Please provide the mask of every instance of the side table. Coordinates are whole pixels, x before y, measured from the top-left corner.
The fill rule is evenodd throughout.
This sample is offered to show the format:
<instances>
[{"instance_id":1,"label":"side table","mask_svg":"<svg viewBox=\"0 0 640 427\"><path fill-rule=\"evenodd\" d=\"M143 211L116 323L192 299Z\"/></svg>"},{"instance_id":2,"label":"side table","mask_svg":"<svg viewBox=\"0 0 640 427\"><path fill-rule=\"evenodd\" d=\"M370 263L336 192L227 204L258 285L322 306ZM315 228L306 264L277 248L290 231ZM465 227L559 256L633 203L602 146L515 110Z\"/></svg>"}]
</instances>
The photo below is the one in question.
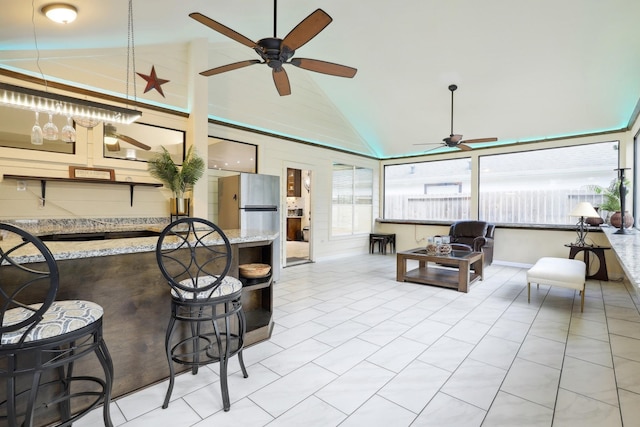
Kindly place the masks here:
<instances>
[{"instance_id":1,"label":"side table","mask_svg":"<svg viewBox=\"0 0 640 427\"><path fill-rule=\"evenodd\" d=\"M391 245L390 246L392 253L396 253L396 235L393 233L370 233L369 237L370 253L374 253L375 244L378 243L380 252L386 255L386 249L387 245Z\"/></svg>"},{"instance_id":2,"label":"side table","mask_svg":"<svg viewBox=\"0 0 640 427\"><path fill-rule=\"evenodd\" d=\"M612 248L609 247L601 246L583 246L572 244L565 244L565 246L570 248L569 258L574 259L579 252L584 252L584 261L587 267L586 279L592 279L608 281L608 274L606 264L605 254L604 251ZM589 259L592 252L597 258L599 262L599 268L595 273L591 274L589 267L590 267Z\"/></svg>"}]
</instances>

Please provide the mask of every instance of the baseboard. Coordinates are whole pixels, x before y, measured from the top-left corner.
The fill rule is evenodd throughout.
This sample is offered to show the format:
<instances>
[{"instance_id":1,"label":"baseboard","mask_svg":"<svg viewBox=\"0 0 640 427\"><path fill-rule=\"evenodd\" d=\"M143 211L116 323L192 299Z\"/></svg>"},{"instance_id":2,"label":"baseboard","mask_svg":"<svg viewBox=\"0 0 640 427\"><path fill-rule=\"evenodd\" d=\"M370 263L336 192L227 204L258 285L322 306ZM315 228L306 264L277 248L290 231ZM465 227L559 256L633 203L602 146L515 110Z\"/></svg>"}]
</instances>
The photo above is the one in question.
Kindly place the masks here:
<instances>
[{"instance_id":1,"label":"baseboard","mask_svg":"<svg viewBox=\"0 0 640 427\"><path fill-rule=\"evenodd\" d=\"M534 265L532 264L520 263L504 261L496 260L492 261L492 265L498 265L511 267L522 268L530 268Z\"/></svg>"}]
</instances>

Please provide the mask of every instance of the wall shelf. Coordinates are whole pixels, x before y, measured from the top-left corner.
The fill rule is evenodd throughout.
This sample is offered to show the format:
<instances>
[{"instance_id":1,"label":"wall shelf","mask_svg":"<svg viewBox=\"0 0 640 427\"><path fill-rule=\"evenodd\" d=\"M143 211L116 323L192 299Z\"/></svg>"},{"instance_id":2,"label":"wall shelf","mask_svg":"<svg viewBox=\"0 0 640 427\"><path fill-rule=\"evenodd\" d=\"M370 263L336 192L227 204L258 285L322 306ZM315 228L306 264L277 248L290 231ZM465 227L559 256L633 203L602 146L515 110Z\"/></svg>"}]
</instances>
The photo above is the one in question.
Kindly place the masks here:
<instances>
[{"instance_id":1,"label":"wall shelf","mask_svg":"<svg viewBox=\"0 0 640 427\"><path fill-rule=\"evenodd\" d=\"M87 183L94 184L117 185L128 185L130 189L130 206L133 206L134 186L161 187L163 184L155 183L129 182L127 181L116 181L104 180L76 178L46 177L19 175L4 174L3 179L27 180L34 181L40 181L41 185L41 195L44 206L46 193L46 183L50 181L59 182Z\"/></svg>"}]
</instances>

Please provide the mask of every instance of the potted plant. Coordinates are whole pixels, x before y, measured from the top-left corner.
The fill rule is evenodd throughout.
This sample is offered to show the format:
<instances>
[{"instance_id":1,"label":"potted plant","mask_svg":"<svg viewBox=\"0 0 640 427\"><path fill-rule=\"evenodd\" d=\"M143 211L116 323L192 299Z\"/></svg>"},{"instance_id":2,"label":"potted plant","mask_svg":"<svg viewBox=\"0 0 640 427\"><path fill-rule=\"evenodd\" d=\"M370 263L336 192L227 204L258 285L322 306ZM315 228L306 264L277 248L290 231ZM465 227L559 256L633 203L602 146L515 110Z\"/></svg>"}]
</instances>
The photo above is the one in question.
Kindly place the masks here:
<instances>
[{"instance_id":1,"label":"potted plant","mask_svg":"<svg viewBox=\"0 0 640 427\"><path fill-rule=\"evenodd\" d=\"M173 160L170 154L165 147L161 147L163 151L148 161L148 170L151 176L160 180L168 188L173 192L174 197L171 201L171 214L176 215L183 215L188 214L189 201L185 197L185 193L191 190L193 186L204 174L205 166L204 160L193 151L193 146L190 146L181 167L177 166Z\"/></svg>"},{"instance_id":2,"label":"potted plant","mask_svg":"<svg viewBox=\"0 0 640 427\"><path fill-rule=\"evenodd\" d=\"M612 226L616 227L620 227L622 220L620 193L620 179L613 179L608 187L605 188L597 185L591 187L596 194L600 194L604 196L604 201L600 204L599 209L607 211L611 214L609 221ZM628 228L633 224L633 217L627 212L625 212L625 227ZM629 192L626 187L629 183L627 179L625 179L625 195Z\"/></svg>"}]
</instances>

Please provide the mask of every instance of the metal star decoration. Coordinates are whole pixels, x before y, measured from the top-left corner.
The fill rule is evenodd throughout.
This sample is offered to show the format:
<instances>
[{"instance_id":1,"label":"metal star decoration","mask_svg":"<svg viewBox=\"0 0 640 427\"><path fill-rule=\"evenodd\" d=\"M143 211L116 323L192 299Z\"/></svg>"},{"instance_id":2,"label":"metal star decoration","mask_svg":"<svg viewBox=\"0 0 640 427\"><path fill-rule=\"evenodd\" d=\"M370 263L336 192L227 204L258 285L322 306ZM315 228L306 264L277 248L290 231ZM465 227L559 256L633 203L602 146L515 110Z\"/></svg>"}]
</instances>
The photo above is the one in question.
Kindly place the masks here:
<instances>
[{"instance_id":1,"label":"metal star decoration","mask_svg":"<svg viewBox=\"0 0 640 427\"><path fill-rule=\"evenodd\" d=\"M165 98L161 85L170 81L168 80L158 78L154 67L153 65L151 71L149 75L145 75L141 73L135 73L147 81L147 84L145 88L144 93L146 93L153 89L157 90Z\"/></svg>"}]
</instances>

